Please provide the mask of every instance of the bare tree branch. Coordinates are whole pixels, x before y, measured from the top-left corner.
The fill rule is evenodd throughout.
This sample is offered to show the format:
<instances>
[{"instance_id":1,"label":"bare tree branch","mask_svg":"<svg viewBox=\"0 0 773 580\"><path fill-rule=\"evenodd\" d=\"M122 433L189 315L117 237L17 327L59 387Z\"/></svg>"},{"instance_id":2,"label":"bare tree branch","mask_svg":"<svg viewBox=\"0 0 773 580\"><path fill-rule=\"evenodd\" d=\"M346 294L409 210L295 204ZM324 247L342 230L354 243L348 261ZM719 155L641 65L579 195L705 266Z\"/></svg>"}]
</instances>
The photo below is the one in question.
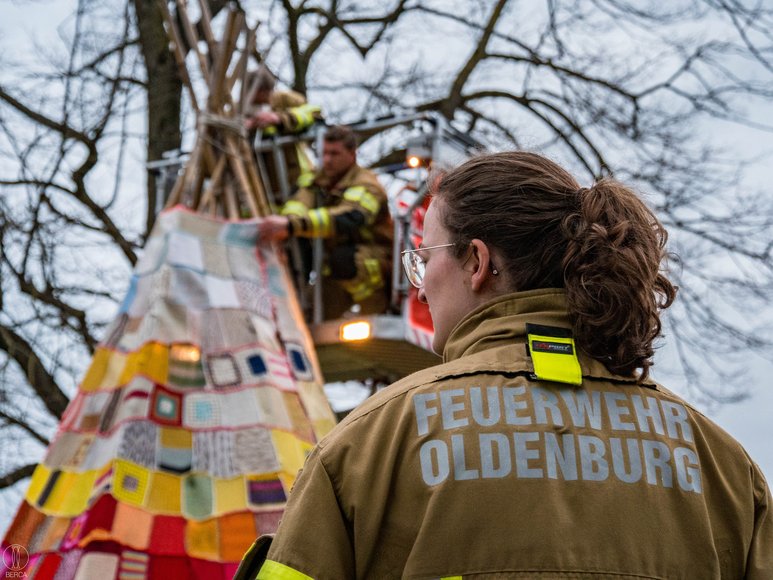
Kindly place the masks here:
<instances>
[{"instance_id":1,"label":"bare tree branch","mask_svg":"<svg viewBox=\"0 0 773 580\"><path fill-rule=\"evenodd\" d=\"M59 387L53 376L46 370L42 362L29 342L12 330L4 325L0 324L0 349L4 350L19 366L23 370L30 385L48 411L55 417L60 419L70 401Z\"/></svg>"},{"instance_id":2,"label":"bare tree branch","mask_svg":"<svg viewBox=\"0 0 773 580\"><path fill-rule=\"evenodd\" d=\"M14 417L1 410L0 411L0 419L4 420L7 425L17 426L25 431L33 438L43 445L47 447L50 442L48 439L38 432L28 423L16 417Z\"/></svg>"},{"instance_id":3,"label":"bare tree branch","mask_svg":"<svg viewBox=\"0 0 773 580\"><path fill-rule=\"evenodd\" d=\"M35 463L31 464L28 464L18 468L11 472L3 476L0 476L0 490L11 486L21 480L32 476L36 467Z\"/></svg>"}]
</instances>

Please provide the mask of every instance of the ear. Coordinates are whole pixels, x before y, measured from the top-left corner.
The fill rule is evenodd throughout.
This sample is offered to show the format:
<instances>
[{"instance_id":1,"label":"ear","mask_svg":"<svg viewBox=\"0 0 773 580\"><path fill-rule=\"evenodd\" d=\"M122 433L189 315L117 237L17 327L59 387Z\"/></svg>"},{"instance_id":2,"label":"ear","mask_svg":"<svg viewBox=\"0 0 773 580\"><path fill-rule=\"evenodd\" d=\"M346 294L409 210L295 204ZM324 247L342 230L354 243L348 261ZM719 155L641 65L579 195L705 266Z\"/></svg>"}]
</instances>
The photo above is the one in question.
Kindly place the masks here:
<instances>
[{"instance_id":1,"label":"ear","mask_svg":"<svg viewBox=\"0 0 773 580\"><path fill-rule=\"evenodd\" d=\"M474 239L471 241L472 249L472 255L470 261L473 267L471 281L471 287L473 291L480 291L490 276L493 276L490 265L491 259L490 251L487 245L481 239Z\"/></svg>"}]
</instances>

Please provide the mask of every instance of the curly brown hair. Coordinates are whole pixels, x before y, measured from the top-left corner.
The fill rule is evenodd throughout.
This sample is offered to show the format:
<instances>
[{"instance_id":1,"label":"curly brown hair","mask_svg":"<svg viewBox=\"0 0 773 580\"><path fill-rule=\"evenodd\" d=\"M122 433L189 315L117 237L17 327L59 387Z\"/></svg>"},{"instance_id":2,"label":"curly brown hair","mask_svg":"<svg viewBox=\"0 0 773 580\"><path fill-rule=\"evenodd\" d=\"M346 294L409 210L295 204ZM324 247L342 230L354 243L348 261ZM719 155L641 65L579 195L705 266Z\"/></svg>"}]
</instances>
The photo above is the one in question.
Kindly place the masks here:
<instances>
[{"instance_id":1,"label":"curly brown hair","mask_svg":"<svg viewBox=\"0 0 773 580\"><path fill-rule=\"evenodd\" d=\"M432 180L432 193L442 201L441 219L456 241L457 256L461 257L472 240L477 238L497 249L505 262L500 267L506 271L514 292L543 288L565 288L576 345L591 357L601 362L613 373L628 377L637 375L640 382L648 376L654 352L653 342L661 332L660 312L672 304L677 290L660 268L666 256L667 232L653 213L631 189L610 178L600 180L590 188L582 188L568 172L552 161L538 154L518 151L477 156L457 168Z\"/></svg>"}]
</instances>

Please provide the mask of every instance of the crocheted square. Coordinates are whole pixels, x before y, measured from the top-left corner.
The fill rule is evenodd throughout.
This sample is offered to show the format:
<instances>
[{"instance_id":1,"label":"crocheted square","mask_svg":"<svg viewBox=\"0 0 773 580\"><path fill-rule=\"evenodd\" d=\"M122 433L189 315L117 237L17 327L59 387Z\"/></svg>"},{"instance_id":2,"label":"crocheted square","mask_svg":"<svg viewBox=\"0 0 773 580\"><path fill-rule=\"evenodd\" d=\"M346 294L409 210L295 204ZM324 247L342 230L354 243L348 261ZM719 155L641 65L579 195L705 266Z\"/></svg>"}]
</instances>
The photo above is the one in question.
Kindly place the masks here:
<instances>
[{"instance_id":1,"label":"crocheted square","mask_svg":"<svg viewBox=\"0 0 773 580\"><path fill-rule=\"evenodd\" d=\"M155 302L145 319L150 320L154 322L153 328L143 332L144 341L151 341L165 344L172 344L180 342L189 342L197 336L198 327L195 318L191 314L197 312L190 310L183 305L167 300Z\"/></svg>"},{"instance_id":2,"label":"crocheted square","mask_svg":"<svg viewBox=\"0 0 773 580\"><path fill-rule=\"evenodd\" d=\"M173 302L191 308L199 310L203 310L209 307L209 299L205 277L202 273L179 268L173 268L171 274L169 294L169 299Z\"/></svg>"},{"instance_id":3,"label":"crocheted square","mask_svg":"<svg viewBox=\"0 0 773 580\"><path fill-rule=\"evenodd\" d=\"M283 512L282 510L277 510L273 511L260 511L255 514L255 520L258 534L269 534L274 533L277 531Z\"/></svg>"},{"instance_id":4,"label":"crocheted square","mask_svg":"<svg viewBox=\"0 0 773 580\"><path fill-rule=\"evenodd\" d=\"M169 556L182 556L186 554L185 543L185 530L186 520L179 516L174 516L156 515L153 520L153 526L151 534L150 545L154 554L161 554ZM176 578L179 571L176 563L171 570L171 574L157 577ZM153 561L158 560L154 556ZM151 578L156 577L151 574Z\"/></svg>"},{"instance_id":5,"label":"crocheted square","mask_svg":"<svg viewBox=\"0 0 773 580\"><path fill-rule=\"evenodd\" d=\"M218 395L207 393L192 393L185 397L185 403L183 423L185 427L196 429L200 429L216 427L222 425L221 419L220 398Z\"/></svg>"},{"instance_id":6,"label":"crocheted square","mask_svg":"<svg viewBox=\"0 0 773 580\"><path fill-rule=\"evenodd\" d=\"M245 389L234 391L220 396L219 400L221 404L221 423L223 426L235 428L253 426L260 422L261 416L256 395L254 389Z\"/></svg>"},{"instance_id":7,"label":"crocheted square","mask_svg":"<svg viewBox=\"0 0 773 580\"><path fill-rule=\"evenodd\" d=\"M115 389L110 395L110 397L100 417L98 428L100 434L104 434L108 432L113 428L118 406L122 397L122 389Z\"/></svg>"},{"instance_id":8,"label":"crocheted square","mask_svg":"<svg viewBox=\"0 0 773 580\"><path fill-rule=\"evenodd\" d=\"M68 531L68 537L76 534L84 544L94 539L103 539L108 536L113 524L117 505L116 499L109 495L103 495L92 505L90 509L73 520L70 531Z\"/></svg>"},{"instance_id":9,"label":"crocheted square","mask_svg":"<svg viewBox=\"0 0 773 580\"><path fill-rule=\"evenodd\" d=\"M336 421L329 404L325 396L324 390L319 388L319 385L312 382L304 382L302 381L298 383L298 393L308 417L311 421L318 441L325 435L335 426Z\"/></svg>"},{"instance_id":10,"label":"crocheted square","mask_svg":"<svg viewBox=\"0 0 773 580\"><path fill-rule=\"evenodd\" d=\"M292 429L292 424L286 408L284 402L281 391L274 387L270 386L255 388L255 392L260 414L260 423L267 426L285 429Z\"/></svg>"},{"instance_id":11,"label":"crocheted square","mask_svg":"<svg viewBox=\"0 0 773 580\"><path fill-rule=\"evenodd\" d=\"M123 369L116 385L124 385L130 382L134 378L138 376L143 376L159 384L166 384L168 377L168 346L155 342L150 342L142 346L141 349L128 355Z\"/></svg>"},{"instance_id":12,"label":"crocheted square","mask_svg":"<svg viewBox=\"0 0 773 580\"><path fill-rule=\"evenodd\" d=\"M112 535L115 540L121 544L137 550L147 550L149 545L151 532L153 524L153 515L144 509L137 508L125 503L118 503L116 507L115 515L112 528ZM153 482L153 488L155 486L157 475L154 475Z\"/></svg>"},{"instance_id":13,"label":"crocheted square","mask_svg":"<svg viewBox=\"0 0 773 580\"><path fill-rule=\"evenodd\" d=\"M209 273L222 278L230 278L232 275L228 260L227 251L227 247L218 243L213 243L206 241L202 241L201 246L204 265L204 270Z\"/></svg>"},{"instance_id":14,"label":"crocheted square","mask_svg":"<svg viewBox=\"0 0 773 580\"><path fill-rule=\"evenodd\" d=\"M203 367L201 361L201 350L197 345L191 344L174 344L170 347L169 356L169 367L168 376L169 384L175 386L185 388L202 388L206 383Z\"/></svg>"},{"instance_id":15,"label":"crocheted square","mask_svg":"<svg viewBox=\"0 0 773 580\"><path fill-rule=\"evenodd\" d=\"M220 235L220 241L230 246L239 246L254 252L254 248L257 242L258 231L255 223L243 223L231 222L223 225Z\"/></svg>"},{"instance_id":16,"label":"crocheted square","mask_svg":"<svg viewBox=\"0 0 773 580\"><path fill-rule=\"evenodd\" d=\"M78 566L84 550L70 550L63 554L61 562L57 570L57 575L52 577L57 579L62 578L74 578Z\"/></svg>"},{"instance_id":17,"label":"crocheted square","mask_svg":"<svg viewBox=\"0 0 773 580\"><path fill-rule=\"evenodd\" d=\"M294 477L302 467L307 456L313 448L313 444L302 440L295 435L286 431L272 430L271 434L281 467L283 473L290 475Z\"/></svg>"},{"instance_id":18,"label":"crocheted square","mask_svg":"<svg viewBox=\"0 0 773 580\"><path fill-rule=\"evenodd\" d=\"M230 431L200 431L193 434L193 470L197 472L204 472L209 473L218 478L231 478L238 474L234 461L234 434Z\"/></svg>"},{"instance_id":19,"label":"crocheted square","mask_svg":"<svg viewBox=\"0 0 773 580\"><path fill-rule=\"evenodd\" d=\"M156 463L159 469L177 474L187 473L191 470L192 462L192 437L191 433L183 429L165 428L161 428L160 438L156 456Z\"/></svg>"},{"instance_id":20,"label":"crocheted square","mask_svg":"<svg viewBox=\"0 0 773 580\"><path fill-rule=\"evenodd\" d=\"M121 429L114 429L108 437L97 436L91 439L86 449L87 453L85 458L79 468L79 470L102 470L117 456L119 446L121 442ZM85 440L82 445L84 446L87 444ZM78 452L82 451L79 448Z\"/></svg>"},{"instance_id":21,"label":"crocheted square","mask_svg":"<svg viewBox=\"0 0 773 580\"><path fill-rule=\"evenodd\" d=\"M239 561L257 536L257 532L253 515L249 512L226 514L217 521L220 530L219 537L220 544L219 552L222 559L228 561Z\"/></svg>"},{"instance_id":22,"label":"crocheted square","mask_svg":"<svg viewBox=\"0 0 773 580\"><path fill-rule=\"evenodd\" d=\"M290 390L296 390L296 385L295 381L286 358L282 352L272 352L264 349L263 354L264 359L268 365L269 371L268 381L281 389Z\"/></svg>"},{"instance_id":23,"label":"crocheted square","mask_svg":"<svg viewBox=\"0 0 773 580\"><path fill-rule=\"evenodd\" d=\"M148 493L147 508L150 512L177 515L181 514L181 490L182 480L179 475L166 473L160 472L154 472Z\"/></svg>"},{"instance_id":24,"label":"crocheted square","mask_svg":"<svg viewBox=\"0 0 773 580\"><path fill-rule=\"evenodd\" d=\"M151 274L139 277L136 284L136 296L127 311L128 317L143 317L155 302L169 298L172 287L173 272L168 265L162 265L159 269Z\"/></svg>"},{"instance_id":25,"label":"crocheted square","mask_svg":"<svg viewBox=\"0 0 773 580\"><path fill-rule=\"evenodd\" d=\"M194 474L184 476L182 485L183 495L183 513L187 518L200 520L210 517L213 512L213 491L212 478L204 475Z\"/></svg>"},{"instance_id":26,"label":"crocheted square","mask_svg":"<svg viewBox=\"0 0 773 580\"><path fill-rule=\"evenodd\" d=\"M240 308L241 306L233 280L225 279L210 275L205 275L205 282L208 294L209 305L214 308Z\"/></svg>"},{"instance_id":27,"label":"crocheted square","mask_svg":"<svg viewBox=\"0 0 773 580\"><path fill-rule=\"evenodd\" d=\"M33 507L26 501L22 501L21 505L9 528L5 539L7 544L18 544L27 547L34 532L42 523L46 517L43 513Z\"/></svg>"},{"instance_id":28,"label":"crocheted square","mask_svg":"<svg viewBox=\"0 0 773 580\"><path fill-rule=\"evenodd\" d=\"M256 330L249 316L241 309L210 309L201 313L202 335L201 347L204 352L210 354L216 354L226 351L232 351L247 345L255 345L258 341Z\"/></svg>"},{"instance_id":29,"label":"crocheted square","mask_svg":"<svg viewBox=\"0 0 773 580\"><path fill-rule=\"evenodd\" d=\"M295 432L303 439L310 442L314 441L313 429L305 410L302 405L299 396L295 393L283 392L283 397L286 408Z\"/></svg>"},{"instance_id":30,"label":"crocheted square","mask_svg":"<svg viewBox=\"0 0 773 580\"><path fill-rule=\"evenodd\" d=\"M124 550L121 554L118 577L119 580L141 580L145 578L148 570L149 556L147 553L130 550Z\"/></svg>"},{"instance_id":31,"label":"crocheted square","mask_svg":"<svg viewBox=\"0 0 773 580\"><path fill-rule=\"evenodd\" d=\"M157 270L164 262L166 258L167 248L167 236L157 230L146 242L142 253L135 266L135 273L140 276L149 274Z\"/></svg>"},{"instance_id":32,"label":"crocheted square","mask_svg":"<svg viewBox=\"0 0 773 580\"><path fill-rule=\"evenodd\" d=\"M236 363L232 355L228 353L224 353L219 355L211 355L206 358L206 364L211 384L215 387L229 387L238 385L242 382L240 373Z\"/></svg>"},{"instance_id":33,"label":"crocheted square","mask_svg":"<svg viewBox=\"0 0 773 580\"><path fill-rule=\"evenodd\" d=\"M150 471L138 465L122 460L116 460L113 484L113 494L117 500L136 505L144 505L146 494L148 488L150 477Z\"/></svg>"},{"instance_id":34,"label":"crocheted square","mask_svg":"<svg viewBox=\"0 0 773 580\"><path fill-rule=\"evenodd\" d=\"M253 477L246 480L248 503L255 507L264 507L268 505L283 504L286 500L286 495L282 483L278 478L274 477L267 478Z\"/></svg>"},{"instance_id":35,"label":"crocheted square","mask_svg":"<svg viewBox=\"0 0 773 580\"><path fill-rule=\"evenodd\" d=\"M246 490L244 478L240 476L228 479L218 479L214 480L215 509L215 514L221 514L243 510L247 508Z\"/></svg>"},{"instance_id":36,"label":"crocheted square","mask_svg":"<svg viewBox=\"0 0 773 580\"><path fill-rule=\"evenodd\" d=\"M157 385L153 392L151 407L151 418L162 424L180 426L182 421L182 395L163 388Z\"/></svg>"},{"instance_id":37,"label":"crocheted square","mask_svg":"<svg viewBox=\"0 0 773 580\"><path fill-rule=\"evenodd\" d=\"M149 415L152 396L154 386L152 382L144 377L135 377L122 391L122 399L118 407L114 420L114 424L120 424L126 420L135 419L147 419Z\"/></svg>"},{"instance_id":38,"label":"crocheted square","mask_svg":"<svg viewBox=\"0 0 773 580\"><path fill-rule=\"evenodd\" d=\"M269 430L259 428L236 431L234 438L235 463L240 473L274 473L280 469L279 461L273 447L273 443Z\"/></svg>"},{"instance_id":39,"label":"crocheted square","mask_svg":"<svg viewBox=\"0 0 773 580\"><path fill-rule=\"evenodd\" d=\"M121 441L118 450L118 455L127 460L136 464L151 468L155 466L155 459L159 427L152 422L148 421L129 422L123 427Z\"/></svg>"},{"instance_id":40,"label":"crocheted square","mask_svg":"<svg viewBox=\"0 0 773 580\"><path fill-rule=\"evenodd\" d=\"M261 266L257 258L255 248L245 248L233 246L229 246L226 250L227 252L228 264L234 278L240 280L251 280L263 285L263 274L261 270Z\"/></svg>"},{"instance_id":41,"label":"crocheted square","mask_svg":"<svg viewBox=\"0 0 773 580\"><path fill-rule=\"evenodd\" d=\"M264 315L268 312L270 313L271 303L271 295L265 287L252 281L242 280L237 280L234 284L241 307L251 312L255 312Z\"/></svg>"},{"instance_id":42,"label":"crocheted square","mask_svg":"<svg viewBox=\"0 0 773 580\"><path fill-rule=\"evenodd\" d=\"M189 268L200 272L204 271L204 264L201 246L199 239L189 234L178 231L172 231L167 235L168 245L167 262L175 266Z\"/></svg>"},{"instance_id":43,"label":"crocheted square","mask_svg":"<svg viewBox=\"0 0 773 580\"><path fill-rule=\"evenodd\" d=\"M256 313L250 317L256 338L255 342L265 348L272 351L277 351L281 350L282 346L279 340L274 323L272 319L272 306L270 302L267 307L267 312L263 313Z\"/></svg>"},{"instance_id":44,"label":"crocheted square","mask_svg":"<svg viewBox=\"0 0 773 580\"><path fill-rule=\"evenodd\" d=\"M118 570L119 562L119 558L117 555L98 552L86 552L80 558L75 578L77 580L84 580L88 578L113 578Z\"/></svg>"},{"instance_id":45,"label":"crocheted square","mask_svg":"<svg viewBox=\"0 0 773 580\"><path fill-rule=\"evenodd\" d=\"M189 553L192 557L210 560L217 560L221 559L219 551L219 535L218 522L215 518L205 521L189 521L186 527L186 544Z\"/></svg>"},{"instance_id":46,"label":"crocheted square","mask_svg":"<svg viewBox=\"0 0 773 580\"><path fill-rule=\"evenodd\" d=\"M306 381L314 381L313 369L304 349L299 344L287 343L285 346L291 370L296 379Z\"/></svg>"},{"instance_id":47,"label":"crocheted square","mask_svg":"<svg viewBox=\"0 0 773 580\"><path fill-rule=\"evenodd\" d=\"M59 547L70 525L72 518L62 517L50 517L48 523L45 533L36 547L35 551L56 551Z\"/></svg>"}]
</instances>

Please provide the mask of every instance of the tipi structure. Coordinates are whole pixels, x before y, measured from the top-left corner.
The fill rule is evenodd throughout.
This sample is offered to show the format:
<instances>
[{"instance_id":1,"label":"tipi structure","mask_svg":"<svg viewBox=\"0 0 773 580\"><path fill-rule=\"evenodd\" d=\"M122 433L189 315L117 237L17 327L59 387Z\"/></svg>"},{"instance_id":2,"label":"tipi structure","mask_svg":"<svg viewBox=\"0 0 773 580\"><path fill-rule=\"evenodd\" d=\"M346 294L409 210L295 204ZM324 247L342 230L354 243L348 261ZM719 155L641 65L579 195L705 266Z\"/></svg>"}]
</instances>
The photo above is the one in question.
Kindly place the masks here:
<instances>
[{"instance_id":1,"label":"tipi structure","mask_svg":"<svg viewBox=\"0 0 773 580\"><path fill-rule=\"evenodd\" d=\"M162 0L168 31L198 119L197 141L136 267L119 313L100 345L31 484L2 545L4 577L68 580L231 578L244 552L259 534L275 531L292 483L309 450L335 423L323 391L321 375L285 263L273 247L256 245L259 218L270 210L240 120L240 100L232 95L233 88L242 86L255 37L239 11L228 11L222 42L215 42L205 1L199 2L204 39L200 42L180 0L174 20ZM179 21L210 89L205 100L199 99L185 69L181 33L175 23Z\"/></svg>"}]
</instances>

